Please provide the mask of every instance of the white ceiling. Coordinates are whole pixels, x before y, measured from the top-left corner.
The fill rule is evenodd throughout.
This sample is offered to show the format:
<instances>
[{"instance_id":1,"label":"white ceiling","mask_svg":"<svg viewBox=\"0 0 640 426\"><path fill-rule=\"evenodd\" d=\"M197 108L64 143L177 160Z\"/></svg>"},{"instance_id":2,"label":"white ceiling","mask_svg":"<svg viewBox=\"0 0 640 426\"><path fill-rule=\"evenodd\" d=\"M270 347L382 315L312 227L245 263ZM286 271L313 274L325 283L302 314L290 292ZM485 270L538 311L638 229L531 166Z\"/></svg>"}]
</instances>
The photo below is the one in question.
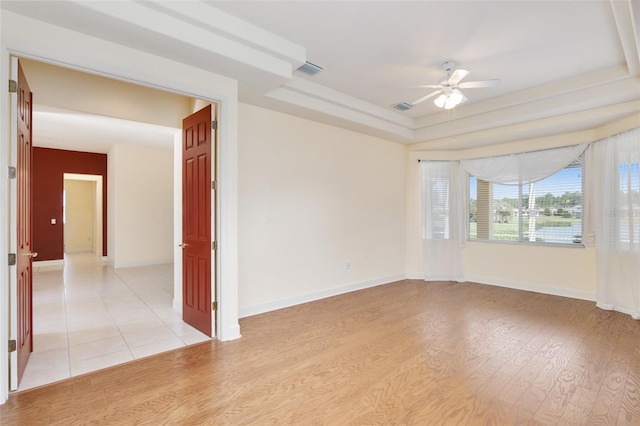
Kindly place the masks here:
<instances>
[{"instance_id":1,"label":"white ceiling","mask_svg":"<svg viewBox=\"0 0 640 426\"><path fill-rule=\"evenodd\" d=\"M98 115L39 106L34 109L33 116L34 127L33 136L34 146L70 150L79 150L88 152L107 153L114 143L122 143L169 149L173 148L175 134L180 133L180 129Z\"/></svg>"},{"instance_id":2,"label":"white ceiling","mask_svg":"<svg viewBox=\"0 0 640 426\"><path fill-rule=\"evenodd\" d=\"M500 79L502 84L497 88L464 91L470 102L479 102L586 73L625 65L625 58L608 1L565 1L549 2L503 1L329 2L217 1L210 4L305 47L308 60L324 67L324 71L311 79L317 83L385 108L401 101L411 102L430 90L413 87L418 85L435 84L445 73L440 66L450 59L472 72L467 79ZM432 102L426 102L404 114L415 118L441 112Z\"/></svg>"},{"instance_id":3,"label":"white ceiling","mask_svg":"<svg viewBox=\"0 0 640 426\"><path fill-rule=\"evenodd\" d=\"M238 1L138 2L128 1L110 2L1 2L4 9L200 67L237 79L239 83L241 101L356 130L426 149L456 149L584 130L637 113L640 108L640 3L636 0L535 1ZM403 113L390 107L397 102L411 102L429 92L414 86L435 83L445 74L440 64L450 59L471 72L466 80L501 79L499 87L463 90L469 101L449 112L438 109L429 100ZM313 78L294 70L307 60L325 68Z\"/></svg>"}]
</instances>

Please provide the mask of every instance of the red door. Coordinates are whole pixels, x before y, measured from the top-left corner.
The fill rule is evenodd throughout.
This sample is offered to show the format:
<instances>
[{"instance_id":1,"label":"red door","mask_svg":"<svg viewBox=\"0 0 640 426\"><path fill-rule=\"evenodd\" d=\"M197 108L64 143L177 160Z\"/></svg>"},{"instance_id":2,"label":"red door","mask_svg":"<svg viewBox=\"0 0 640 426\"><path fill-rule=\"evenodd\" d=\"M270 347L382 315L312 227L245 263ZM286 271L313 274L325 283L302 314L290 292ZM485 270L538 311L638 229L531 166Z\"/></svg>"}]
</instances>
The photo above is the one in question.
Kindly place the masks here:
<instances>
[{"instance_id":1,"label":"red door","mask_svg":"<svg viewBox=\"0 0 640 426\"><path fill-rule=\"evenodd\" d=\"M210 105L183 120L183 159L182 163L183 177L183 221L182 228L183 240L181 246L183 250L183 320L207 335L212 337L211 261L212 257L211 204L212 182L211 178L212 164L212 109Z\"/></svg>"},{"instance_id":2,"label":"red door","mask_svg":"<svg viewBox=\"0 0 640 426\"><path fill-rule=\"evenodd\" d=\"M17 133L18 137L17 150L17 257L17 358L18 382L22 376L32 349L32 258L38 254L32 252L31 182L32 143L32 94L19 62L18 65L18 114Z\"/></svg>"}]
</instances>

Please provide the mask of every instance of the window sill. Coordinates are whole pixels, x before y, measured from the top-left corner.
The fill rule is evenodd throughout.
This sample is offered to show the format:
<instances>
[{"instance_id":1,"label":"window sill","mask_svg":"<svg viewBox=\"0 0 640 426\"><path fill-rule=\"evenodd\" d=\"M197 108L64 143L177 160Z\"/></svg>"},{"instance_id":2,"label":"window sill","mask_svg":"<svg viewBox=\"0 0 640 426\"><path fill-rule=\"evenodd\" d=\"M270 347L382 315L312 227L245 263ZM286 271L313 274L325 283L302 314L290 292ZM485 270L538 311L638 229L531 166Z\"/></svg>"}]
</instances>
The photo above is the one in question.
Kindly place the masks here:
<instances>
[{"instance_id":1,"label":"window sill","mask_svg":"<svg viewBox=\"0 0 640 426\"><path fill-rule=\"evenodd\" d=\"M491 244L510 245L516 245L532 247L543 247L566 248L572 249L577 248L585 248L584 243L545 243L539 242L517 241L498 240L480 239L473 239L475 240L466 239L466 243L473 243L471 244L480 243L484 244L487 243Z\"/></svg>"}]
</instances>

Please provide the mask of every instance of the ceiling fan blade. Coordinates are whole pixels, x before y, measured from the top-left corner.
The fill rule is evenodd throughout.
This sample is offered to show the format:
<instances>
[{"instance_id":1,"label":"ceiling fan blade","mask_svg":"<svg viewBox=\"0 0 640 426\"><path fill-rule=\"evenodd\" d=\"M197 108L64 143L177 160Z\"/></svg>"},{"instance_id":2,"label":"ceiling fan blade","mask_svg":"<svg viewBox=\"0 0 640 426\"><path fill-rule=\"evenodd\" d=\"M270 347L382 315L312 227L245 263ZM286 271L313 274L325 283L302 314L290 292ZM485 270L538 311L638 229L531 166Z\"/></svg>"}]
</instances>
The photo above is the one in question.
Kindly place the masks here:
<instances>
[{"instance_id":1,"label":"ceiling fan blade","mask_svg":"<svg viewBox=\"0 0 640 426\"><path fill-rule=\"evenodd\" d=\"M441 90L437 90L411 103L412 105L416 105L423 102L432 97L433 97L438 94L441 93Z\"/></svg>"},{"instance_id":2,"label":"ceiling fan blade","mask_svg":"<svg viewBox=\"0 0 640 426\"><path fill-rule=\"evenodd\" d=\"M456 85L470 73L469 71L462 69L458 69L453 72L453 73L449 78L447 82L450 85Z\"/></svg>"},{"instance_id":3,"label":"ceiling fan blade","mask_svg":"<svg viewBox=\"0 0 640 426\"><path fill-rule=\"evenodd\" d=\"M466 89L467 88L475 88L494 87L498 86L501 80L495 79L494 80L474 81L467 82L461 83L457 86L460 88Z\"/></svg>"},{"instance_id":4,"label":"ceiling fan blade","mask_svg":"<svg viewBox=\"0 0 640 426\"><path fill-rule=\"evenodd\" d=\"M436 85L423 85L415 86L413 87L420 88L442 88L442 85L438 85L440 84Z\"/></svg>"}]
</instances>

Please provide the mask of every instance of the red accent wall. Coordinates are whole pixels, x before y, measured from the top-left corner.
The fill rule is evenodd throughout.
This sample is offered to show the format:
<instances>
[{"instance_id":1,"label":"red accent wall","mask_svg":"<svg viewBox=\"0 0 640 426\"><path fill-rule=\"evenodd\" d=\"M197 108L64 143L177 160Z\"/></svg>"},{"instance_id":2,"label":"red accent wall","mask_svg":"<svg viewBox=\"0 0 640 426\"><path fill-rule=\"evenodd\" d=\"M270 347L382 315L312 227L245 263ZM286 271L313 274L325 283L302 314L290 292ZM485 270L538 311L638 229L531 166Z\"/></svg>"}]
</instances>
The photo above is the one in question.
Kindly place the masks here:
<instances>
[{"instance_id":1,"label":"red accent wall","mask_svg":"<svg viewBox=\"0 0 640 426\"><path fill-rule=\"evenodd\" d=\"M103 154L33 147L32 177L33 203L32 207L33 221L33 250L38 253L37 261L46 260L64 259L63 204L64 173L103 175L103 240L102 255L107 256L107 155ZM53 217L58 222L54 225L50 223Z\"/></svg>"}]
</instances>

